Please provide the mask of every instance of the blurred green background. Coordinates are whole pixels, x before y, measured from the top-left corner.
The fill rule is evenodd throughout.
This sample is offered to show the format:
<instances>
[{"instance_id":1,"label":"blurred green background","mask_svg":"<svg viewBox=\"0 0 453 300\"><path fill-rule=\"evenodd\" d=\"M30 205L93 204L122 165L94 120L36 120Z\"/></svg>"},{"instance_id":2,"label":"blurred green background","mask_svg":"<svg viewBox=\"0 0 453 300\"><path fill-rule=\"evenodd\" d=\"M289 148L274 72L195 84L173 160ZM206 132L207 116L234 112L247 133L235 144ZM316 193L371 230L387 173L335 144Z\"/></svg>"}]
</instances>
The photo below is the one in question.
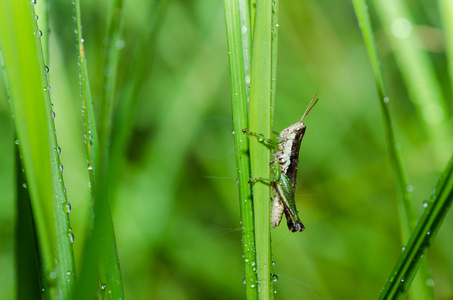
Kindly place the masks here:
<instances>
[{"instance_id":1,"label":"blurred green background","mask_svg":"<svg viewBox=\"0 0 453 300\"><path fill-rule=\"evenodd\" d=\"M119 102L137 101L137 109L127 147L115 167L115 197L112 208L125 295L129 299L243 299L244 295L238 194L233 144L227 49L222 1L193 1L171 0L160 10L155 9L154 2L131 0L124 2L123 42L116 46L121 49L120 69L115 92ZM307 129L301 152L296 198L301 217L307 228L303 233L290 233L284 224L272 231L272 241L278 299L377 299L401 251L395 179L389 162L375 80L351 2L285 0L280 2L277 94L274 129L279 131L299 120L315 91L319 93L319 102L306 120ZM72 209L70 216L75 239L74 246L77 263L80 259L89 209L88 177L83 132L72 4L67 1L50 1L50 86L68 196ZM445 149L433 149L411 102L387 37L370 5L381 62L390 97L390 105L397 140L400 146L418 216L451 152L451 140L445 142ZM14 177L12 124L4 87L2 87L0 106L0 267L0 299L12 299L15 287L13 256L15 182ZM102 88L108 1L82 1L83 34L93 97L96 106ZM438 7L428 1L411 1L410 6L415 18L413 31L428 36L420 46L427 50L446 100L452 97ZM428 253L437 299L453 299L453 243L449 231L453 224L450 213ZM140 88L132 100L129 92L135 83ZM452 102L448 101L447 115L451 122ZM447 153L445 157L435 156L440 151ZM152 24L157 24L154 40Z\"/></svg>"}]
</instances>

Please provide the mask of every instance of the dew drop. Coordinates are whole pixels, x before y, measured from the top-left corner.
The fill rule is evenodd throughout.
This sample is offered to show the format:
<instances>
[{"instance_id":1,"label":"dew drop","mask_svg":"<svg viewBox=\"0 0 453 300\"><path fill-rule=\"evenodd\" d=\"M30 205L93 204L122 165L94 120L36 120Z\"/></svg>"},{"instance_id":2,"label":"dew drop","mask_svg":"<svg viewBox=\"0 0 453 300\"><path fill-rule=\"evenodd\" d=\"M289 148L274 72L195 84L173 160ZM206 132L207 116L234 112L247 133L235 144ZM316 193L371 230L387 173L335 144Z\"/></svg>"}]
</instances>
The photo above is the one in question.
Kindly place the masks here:
<instances>
[{"instance_id":1,"label":"dew drop","mask_svg":"<svg viewBox=\"0 0 453 300\"><path fill-rule=\"evenodd\" d=\"M431 279L427 279L425 283L427 286L432 287L433 287L435 283L434 280L435 279L429 278Z\"/></svg>"},{"instance_id":2,"label":"dew drop","mask_svg":"<svg viewBox=\"0 0 453 300\"><path fill-rule=\"evenodd\" d=\"M35 19L37 22L39 18L38 15L35 15Z\"/></svg>"},{"instance_id":3,"label":"dew drop","mask_svg":"<svg viewBox=\"0 0 453 300\"><path fill-rule=\"evenodd\" d=\"M429 202L430 201L426 200L424 201L423 202L423 207L426 208L428 207Z\"/></svg>"},{"instance_id":4,"label":"dew drop","mask_svg":"<svg viewBox=\"0 0 453 300\"><path fill-rule=\"evenodd\" d=\"M15 139L14 143L17 145L21 144L20 143L18 139Z\"/></svg>"},{"instance_id":5,"label":"dew drop","mask_svg":"<svg viewBox=\"0 0 453 300\"><path fill-rule=\"evenodd\" d=\"M410 193L413 192L413 186L412 185L408 185L407 187L407 191Z\"/></svg>"},{"instance_id":6,"label":"dew drop","mask_svg":"<svg viewBox=\"0 0 453 300\"><path fill-rule=\"evenodd\" d=\"M31 0L31 2L33 6L36 5L37 1L35 0Z\"/></svg>"},{"instance_id":7,"label":"dew drop","mask_svg":"<svg viewBox=\"0 0 453 300\"><path fill-rule=\"evenodd\" d=\"M101 290L105 290L106 288L106 284L103 283L101 286Z\"/></svg>"},{"instance_id":8,"label":"dew drop","mask_svg":"<svg viewBox=\"0 0 453 300\"><path fill-rule=\"evenodd\" d=\"M255 288L255 284L252 283L250 286L251 288Z\"/></svg>"},{"instance_id":9,"label":"dew drop","mask_svg":"<svg viewBox=\"0 0 453 300\"><path fill-rule=\"evenodd\" d=\"M243 284L246 285L246 278L243 279Z\"/></svg>"},{"instance_id":10,"label":"dew drop","mask_svg":"<svg viewBox=\"0 0 453 300\"><path fill-rule=\"evenodd\" d=\"M69 202L67 202L66 207L67 214L68 213L72 212L71 211L71 206Z\"/></svg>"},{"instance_id":11,"label":"dew drop","mask_svg":"<svg viewBox=\"0 0 453 300\"><path fill-rule=\"evenodd\" d=\"M45 73L48 74L50 70L48 66L46 64L45 69Z\"/></svg>"},{"instance_id":12,"label":"dew drop","mask_svg":"<svg viewBox=\"0 0 453 300\"><path fill-rule=\"evenodd\" d=\"M70 232L69 235L71 244L75 243L74 242L74 236L72 232Z\"/></svg>"},{"instance_id":13,"label":"dew drop","mask_svg":"<svg viewBox=\"0 0 453 300\"><path fill-rule=\"evenodd\" d=\"M430 231L427 231L426 235L430 235L431 234Z\"/></svg>"},{"instance_id":14,"label":"dew drop","mask_svg":"<svg viewBox=\"0 0 453 300\"><path fill-rule=\"evenodd\" d=\"M90 165L87 167L88 171L92 171L93 169L92 165Z\"/></svg>"},{"instance_id":15,"label":"dew drop","mask_svg":"<svg viewBox=\"0 0 453 300\"><path fill-rule=\"evenodd\" d=\"M276 284L278 281L278 277L275 273L272 278L273 283Z\"/></svg>"},{"instance_id":16,"label":"dew drop","mask_svg":"<svg viewBox=\"0 0 453 300\"><path fill-rule=\"evenodd\" d=\"M52 113L52 117L54 120L56 115L54 111L53 110L52 112L51 115Z\"/></svg>"},{"instance_id":17,"label":"dew drop","mask_svg":"<svg viewBox=\"0 0 453 300\"><path fill-rule=\"evenodd\" d=\"M56 151L59 156L61 153L61 149L57 144Z\"/></svg>"},{"instance_id":18,"label":"dew drop","mask_svg":"<svg viewBox=\"0 0 453 300\"><path fill-rule=\"evenodd\" d=\"M63 166L60 162L60 172L63 173Z\"/></svg>"},{"instance_id":19,"label":"dew drop","mask_svg":"<svg viewBox=\"0 0 453 300\"><path fill-rule=\"evenodd\" d=\"M384 103L388 103L389 102L389 98L387 97L386 97L383 99Z\"/></svg>"},{"instance_id":20,"label":"dew drop","mask_svg":"<svg viewBox=\"0 0 453 300\"><path fill-rule=\"evenodd\" d=\"M57 273L54 271L53 271L49 273L49 278L51 279L55 279L57 277Z\"/></svg>"},{"instance_id":21,"label":"dew drop","mask_svg":"<svg viewBox=\"0 0 453 300\"><path fill-rule=\"evenodd\" d=\"M23 188L26 189L27 189L27 184L24 182L22 185Z\"/></svg>"},{"instance_id":22,"label":"dew drop","mask_svg":"<svg viewBox=\"0 0 453 300\"><path fill-rule=\"evenodd\" d=\"M41 38L43 34L41 30L38 30L38 37L40 37Z\"/></svg>"}]
</instances>

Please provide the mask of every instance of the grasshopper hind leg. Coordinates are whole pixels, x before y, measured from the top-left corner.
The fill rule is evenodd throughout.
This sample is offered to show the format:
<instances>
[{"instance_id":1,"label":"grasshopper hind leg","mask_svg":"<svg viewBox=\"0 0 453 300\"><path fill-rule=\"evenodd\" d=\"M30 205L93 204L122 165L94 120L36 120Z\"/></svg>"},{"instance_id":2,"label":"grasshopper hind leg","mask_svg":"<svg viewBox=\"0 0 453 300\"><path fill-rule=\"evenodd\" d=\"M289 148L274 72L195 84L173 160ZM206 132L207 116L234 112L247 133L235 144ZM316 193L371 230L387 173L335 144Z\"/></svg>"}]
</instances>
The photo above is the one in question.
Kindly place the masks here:
<instances>
[{"instance_id":1,"label":"grasshopper hind leg","mask_svg":"<svg viewBox=\"0 0 453 300\"><path fill-rule=\"evenodd\" d=\"M303 224L300 220L295 220L292 216L292 215L286 206L284 210L287 222L288 229L292 232L297 232L297 231L301 232L305 230L305 226Z\"/></svg>"}]
</instances>

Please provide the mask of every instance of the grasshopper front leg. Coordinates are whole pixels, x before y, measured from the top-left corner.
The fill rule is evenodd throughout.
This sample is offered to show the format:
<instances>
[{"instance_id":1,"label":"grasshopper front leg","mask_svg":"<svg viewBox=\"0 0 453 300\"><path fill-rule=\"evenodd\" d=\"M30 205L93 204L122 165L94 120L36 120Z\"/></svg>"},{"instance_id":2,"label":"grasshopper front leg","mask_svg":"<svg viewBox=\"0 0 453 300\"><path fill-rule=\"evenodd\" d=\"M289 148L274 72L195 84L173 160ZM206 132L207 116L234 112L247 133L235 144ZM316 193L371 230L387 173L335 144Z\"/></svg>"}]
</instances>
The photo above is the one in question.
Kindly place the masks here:
<instances>
[{"instance_id":1,"label":"grasshopper front leg","mask_svg":"<svg viewBox=\"0 0 453 300\"><path fill-rule=\"evenodd\" d=\"M257 133L246 130L248 129L243 129L242 132L251 136L253 136L257 138L258 142L262 143L271 148L272 149L277 149L280 142L273 139L266 138L264 135Z\"/></svg>"}]
</instances>

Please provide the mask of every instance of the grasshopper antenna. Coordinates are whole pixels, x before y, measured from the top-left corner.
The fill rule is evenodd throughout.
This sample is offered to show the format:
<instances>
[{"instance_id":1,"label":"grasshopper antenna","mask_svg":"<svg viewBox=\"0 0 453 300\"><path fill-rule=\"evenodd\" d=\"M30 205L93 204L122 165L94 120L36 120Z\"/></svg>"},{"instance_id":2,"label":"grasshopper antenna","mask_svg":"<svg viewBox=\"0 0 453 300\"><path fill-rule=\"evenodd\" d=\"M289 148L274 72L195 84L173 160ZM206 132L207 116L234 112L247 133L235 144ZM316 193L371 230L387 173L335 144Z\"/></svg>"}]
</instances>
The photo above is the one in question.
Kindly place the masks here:
<instances>
[{"instance_id":1,"label":"grasshopper antenna","mask_svg":"<svg viewBox=\"0 0 453 300\"><path fill-rule=\"evenodd\" d=\"M315 92L314 96L310 102L305 112L300 121L301 123L303 120L308 114L318 101L320 99L315 97L317 96L317 92ZM316 98L316 101L315 99Z\"/></svg>"}]
</instances>

